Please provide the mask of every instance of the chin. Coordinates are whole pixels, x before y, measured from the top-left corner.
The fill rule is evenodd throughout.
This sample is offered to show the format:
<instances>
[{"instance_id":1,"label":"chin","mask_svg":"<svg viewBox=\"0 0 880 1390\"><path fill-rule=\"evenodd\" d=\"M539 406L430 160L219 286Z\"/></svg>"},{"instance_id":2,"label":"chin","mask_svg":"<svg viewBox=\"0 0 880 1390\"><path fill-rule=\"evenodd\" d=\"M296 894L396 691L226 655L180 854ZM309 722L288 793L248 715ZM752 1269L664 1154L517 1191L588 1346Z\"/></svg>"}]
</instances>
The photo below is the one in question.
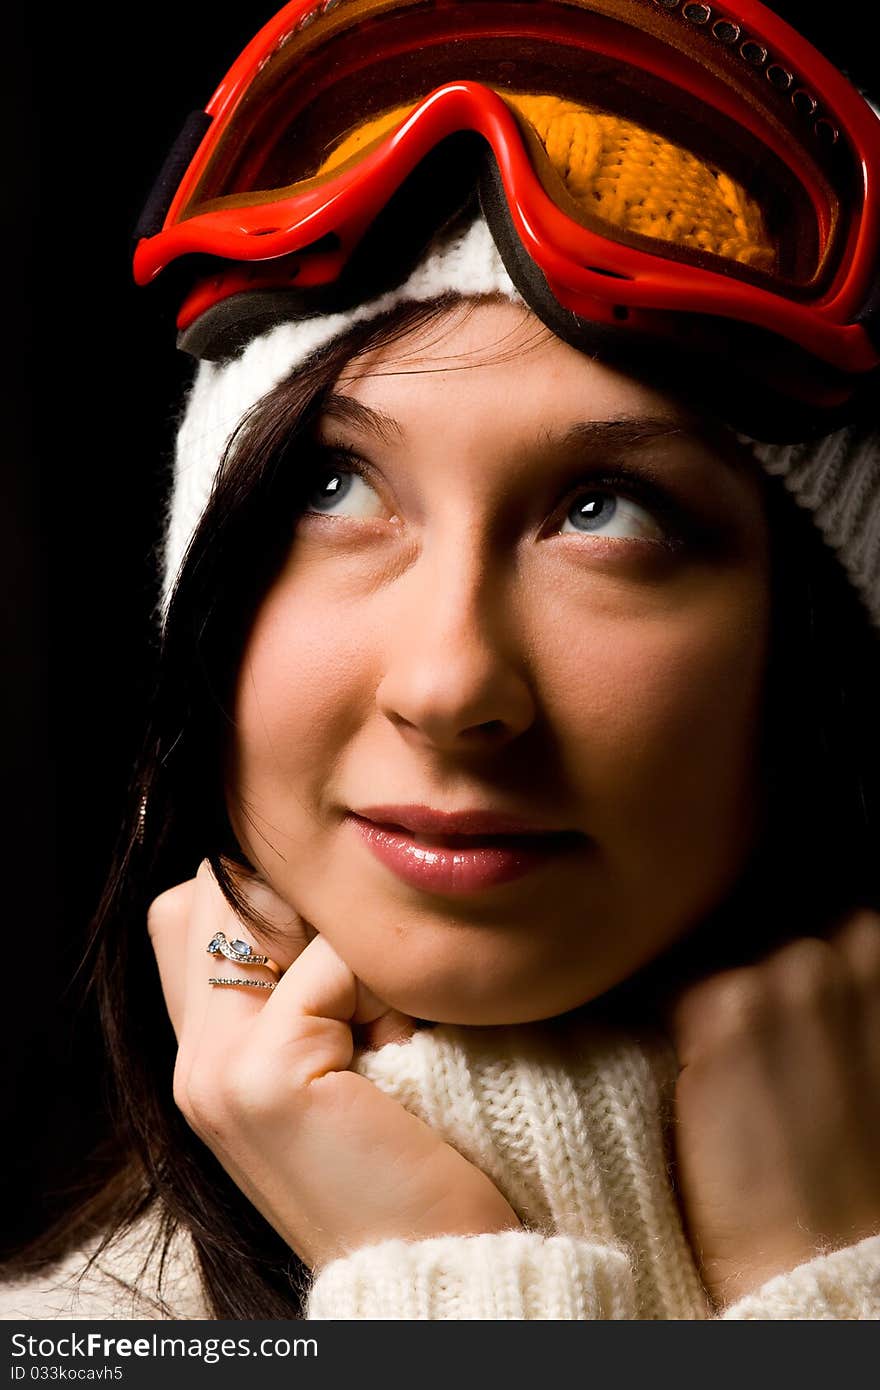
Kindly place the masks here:
<instances>
[{"instance_id":1,"label":"chin","mask_svg":"<svg viewBox=\"0 0 880 1390\"><path fill-rule=\"evenodd\" d=\"M484 987L476 987L471 977L464 986L428 979L416 986L409 982L374 979L365 980L370 989L393 1008L410 1017L424 1022L465 1026L503 1026L525 1024L560 1016L584 1004L602 992L587 985L573 991L570 979L567 988L553 988L549 983L543 988L537 987L533 978L513 982L502 988L487 981Z\"/></svg>"},{"instance_id":2,"label":"chin","mask_svg":"<svg viewBox=\"0 0 880 1390\"><path fill-rule=\"evenodd\" d=\"M535 1011L529 1008L505 1007L502 1003L484 1008L476 1006L472 1009L453 1008L447 1009L437 1009L416 1014L409 1013L410 1017L417 1018L426 1023L451 1025L467 1027L497 1027L529 1024L556 1017L571 1010L567 1008Z\"/></svg>"}]
</instances>

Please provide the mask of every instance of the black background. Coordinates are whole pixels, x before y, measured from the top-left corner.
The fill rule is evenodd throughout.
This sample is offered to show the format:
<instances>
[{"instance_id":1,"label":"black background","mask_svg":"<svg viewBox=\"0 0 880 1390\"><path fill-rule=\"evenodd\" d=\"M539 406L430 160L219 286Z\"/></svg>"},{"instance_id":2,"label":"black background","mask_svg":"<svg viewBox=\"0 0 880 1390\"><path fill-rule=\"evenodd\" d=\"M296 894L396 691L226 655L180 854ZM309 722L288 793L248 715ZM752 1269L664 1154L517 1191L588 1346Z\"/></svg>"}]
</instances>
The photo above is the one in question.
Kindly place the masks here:
<instances>
[{"instance_id":1,"label":"black background","mask_svg":"<svg viewBox=\"0 0 880 1390\"><path fill-rule=\"evenodd\" d=\"M190 368L175 350L173 328L156 317L150 295L134 288L130 275L130 235L156 172L189 111L203 105L239 50L277 5L153 1L144 7L75 7L9 16L2 87L6 141L2 339L4 350L0 517L2 610L4 860L0 951L4 1027L4 1241L8 1248L37 1231L60 1204L102 1122L103 1063L93 1024L69 984L109 863L142 726L155 640L156 569L152 556L169 468L174 413ZM867 4L820 5L789 0L776 6L865 83L878 87Z\"/></svg>"},{"instance_id":2,"label":"black background","mask_svg":"<svg viewBox=\"0 0 880 1390\"><path fill-rule=\"evenodd\" d=\"M103 1066L90 1017L82 1015L70 981L107 871L140 739L155 642L156 565L153 557L173 439L173 414L190 374L189 361L175 350L173 328L130 278L131 235L150 187L187 113L207 102L215 85L258 26L276 11L274 3L229 5L157 0L144 6L61 6L12 19L2 83L12 164L6 198L3 338L5 354L0 514L2 610L4 848L0 951L4 1028L3 1239L9 1247L37 1230L60 1203L101 1123Z\"/></svg>"}]
</instances>

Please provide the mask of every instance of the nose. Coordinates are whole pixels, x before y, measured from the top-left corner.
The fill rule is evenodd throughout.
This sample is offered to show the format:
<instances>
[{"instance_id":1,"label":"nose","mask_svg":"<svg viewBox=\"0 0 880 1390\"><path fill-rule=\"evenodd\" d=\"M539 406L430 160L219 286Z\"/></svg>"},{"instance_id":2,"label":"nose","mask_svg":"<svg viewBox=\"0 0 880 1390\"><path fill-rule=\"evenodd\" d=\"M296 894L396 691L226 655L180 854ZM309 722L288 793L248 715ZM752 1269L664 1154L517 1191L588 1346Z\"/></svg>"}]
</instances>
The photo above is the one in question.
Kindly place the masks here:
<instances>
[{"instance_id":1,"label":"nose","mask_svg":"<svg viewBox=\"0 0 880 1390\"><path fill-rule=\"evenodd\" d=\"M486 751L503 745L531 727L537 710L516 626L515 612L501 576L491 573L479 555L468 559L459 546L431 558L424 556L395 582L396 602L391 617L385 670L377 691L377 706L408 741L446 751Z\"/></svg>"}]
</instances>

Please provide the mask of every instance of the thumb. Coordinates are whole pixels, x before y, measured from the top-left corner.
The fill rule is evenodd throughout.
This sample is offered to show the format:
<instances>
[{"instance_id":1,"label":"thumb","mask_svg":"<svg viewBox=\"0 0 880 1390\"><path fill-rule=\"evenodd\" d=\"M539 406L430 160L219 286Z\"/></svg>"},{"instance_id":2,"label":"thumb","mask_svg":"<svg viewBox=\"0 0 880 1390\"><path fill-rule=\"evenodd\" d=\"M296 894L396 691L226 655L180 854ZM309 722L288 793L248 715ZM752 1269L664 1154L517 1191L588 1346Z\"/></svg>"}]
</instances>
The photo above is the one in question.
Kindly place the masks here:
<instances>
[{"instance_id":1,"label":"thumb","mask_svg":"<svg viewBox=\"0 0 880 1390\"><path fill-rule=\"evenodd\" d=\"M356 1005L351 1020L352 1024L373 1025L379 1020L393 1012L388 1004L383 1001L359 978L355 977L356 993Z\"/></svg>"},{"instance_id":2,"label":"thumb","mask_svg":"<svg viewBox=\"0 0 880 1390\"><path fill-rule=\"evenodd\" d=\"M356 1051L375 1051L389 1044L407 1042L417 1031L412 1018L398 1011L390 1009L374 1022L358 1029Z\"/></svg>"},{"instance_id":3,"label":"thumb","mask_svg":"<svg viewBox=\"0 0 880 1390\"><path fill-rule=\"evenodd\" d=\"M351 1021L353 1026L357 1026L357 1045L364 1050L376 1050L389 1043L406 1041L416 1030L412 1019L384 1002L360 980L356 978L357 1000L355 1011Z\"/></svg>"}]
</instances>

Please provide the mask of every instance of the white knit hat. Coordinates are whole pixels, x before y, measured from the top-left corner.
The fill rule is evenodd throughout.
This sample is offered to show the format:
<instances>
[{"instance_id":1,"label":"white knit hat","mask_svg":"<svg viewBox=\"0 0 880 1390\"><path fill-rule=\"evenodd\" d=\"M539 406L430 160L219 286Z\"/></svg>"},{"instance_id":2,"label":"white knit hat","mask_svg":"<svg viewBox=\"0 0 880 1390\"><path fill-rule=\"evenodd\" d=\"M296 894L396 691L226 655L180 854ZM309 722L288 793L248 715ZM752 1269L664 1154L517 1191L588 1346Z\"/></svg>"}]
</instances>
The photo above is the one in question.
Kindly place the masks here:
<instances>
[{"instance_id":1,"label":"white knit hat","mask_svg":"<svg viewBox=\"0 0 880 1390\"><path fill-rule=\"evenodd\" d=\"M226 446L244 414L293 370L356 323L372 319L406 301L427 302L451 291L465 297L498 293L515 303L525 304L508 275L487 225L480 215L463 231L439 234L418 266L401 286L348 311L278 325L252 340L238 357L220 363L201 361L189 394L177 438L173 488L168 508L164 555L163 611L167 612L168 603L188 545L206 505ZM873 623L880 629L880 433L861 427L847 427L810 443L789 445L759 443L742 434L736 435L770 474L780 476L798 504L807 509L866 605Z\"/></svg>"}]
</instances>

